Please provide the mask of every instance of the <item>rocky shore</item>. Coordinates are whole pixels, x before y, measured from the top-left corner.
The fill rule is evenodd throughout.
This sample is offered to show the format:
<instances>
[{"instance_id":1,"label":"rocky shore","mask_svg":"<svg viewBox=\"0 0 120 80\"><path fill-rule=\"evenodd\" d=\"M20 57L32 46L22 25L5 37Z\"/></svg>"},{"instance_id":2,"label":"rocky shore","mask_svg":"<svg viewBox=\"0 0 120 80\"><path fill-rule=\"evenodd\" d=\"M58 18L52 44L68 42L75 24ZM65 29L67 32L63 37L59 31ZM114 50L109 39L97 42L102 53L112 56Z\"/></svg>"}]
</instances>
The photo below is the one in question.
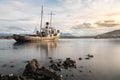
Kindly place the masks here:
<instances>
[{"instance_id":1,"label":"rocky shore","mask_svg":"<svg viewBox=\"0 0 120 80\"><path fill-rule=\"evenodd\" d=\"M76 61L71 59L72 58L66 58L66 59L62 61L61 59L53 60L52 57L49 57L49 61L50 65L49 66L41 67L40 66L39 61L37 59L33 59L30 61L28 61L25 67L25 70L24 70L22 75L16 75L12 73L8 74L9 75L0 74L0 80L62 80L66 79L64 78L62 73L60 72L63 70L74 69L78 68L76 64ZM85 56L88 56L84 58L86 60L88 60L94 57L94 56L89 54ZM83 60L83 58L81 57L78 58L79 61ZM68 74L66 74L66 77L68 77ZM81 72L82 72L82 70L78 70ZM70 75L73 77L74 77L74 75ZM91 70L88 71L91 72ZM81 67L83 67L82 65Z\"/></svg>"}]
</instances>

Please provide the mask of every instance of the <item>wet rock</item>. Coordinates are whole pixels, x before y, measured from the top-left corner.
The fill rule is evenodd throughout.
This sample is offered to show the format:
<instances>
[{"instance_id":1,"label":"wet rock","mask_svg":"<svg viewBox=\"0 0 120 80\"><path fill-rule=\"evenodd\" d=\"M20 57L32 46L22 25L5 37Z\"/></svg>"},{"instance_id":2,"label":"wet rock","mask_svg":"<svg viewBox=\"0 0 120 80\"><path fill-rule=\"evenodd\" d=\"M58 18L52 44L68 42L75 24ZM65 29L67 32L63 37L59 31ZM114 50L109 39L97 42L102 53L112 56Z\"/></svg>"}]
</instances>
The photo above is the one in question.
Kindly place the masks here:
<instances>
[{"instance_id":1,"label":"wet rock","mask_svg":"<svg viewBox=\"0 0 120 80\"><path fill-rule=\"evenodd\" d=\"M53 63L55 61L51 60L50 59L50 63Z\"/></svg>"},{"instance_id":2,"label":"wet rock","mask_svg":"<svg viewBox=\"0 0 120 80\"><path fill-rule=\"evenodd\" d=\"M68 77L68 74L66 74L66 77Z\"/></svg>"},{"instance_id":3,"label":"wet rock","mask_svg":"<svg viewBox=\"0 0 120 80\"><path fill-rule=\"evenodd\" d=\"M72 77L74 77L73 73L71 76Z\"/></svg>"},{"instance_id":4,"label":"wet rock","mask_svg":"<svg viewBox=\"0 0 120 80\"><path fill-rule=\"evenodd\" d=\"M63 76L64 75L60 75L61 79Z\"/></svg>"},{"instance_id":5,"label":"wet rock","mask_svg":"<svg viewBox=\"0 0 120 80\"><path fill-rule=\"evenodd\" d=\"M59 66L55 63L52 64L51 67L47 68L43 67L39 68L38 61L34 59L31 61L29 61L31 62L27 64L25 70L23 74L23 76L27 76L27 78L29 78L31 80L63 80L60 75L56 74L54 70L53 69L59 70L58 69L60 70L60 67L57 67ZM21 76L20 78L22 78Z\"/></svg>"},{"instance_id":6,"label":"wet rock","mask_svg":"<svg viewBox=\"0 0 120 80\"><path fill-rule=\"evenodd\" d=\"M58 67L61 67L63 65L59 62L57 63L56 63Z\"/></svg>"},{"instance_id":7,"label":"wet rock","mask_svg":"<svg viewBox=\"0 0 120 80\"><path fill-rule=\"evenodd\" d=\"M60 75L60 79L58 80L63 80L63 75Z\"/></svg>"},{"instance_id":8,"label":"wet rock","mask_svg":"<svg viewBox=\"0 0 120 80\"><path fill-rule=\"evenodd\" d=\"M66 59L63 63L64 68L67 69L70 67L72 68L73 66L73 68L76 67L76 62L75 61L70 59L71 58L66 58Z\"/></svg>"},{"instance_id":9,"label":"wet rock","mask_svg":"<svg viewBox=\"0 0 120 80\"><path fill-rule=\"evenodd\" d=\"M91 58L88 57L84 59L88 60Z\"/></svg>"},{"instance_id":10,"label":"wet rock","mask_svg":"<svg viewBox=\"0 0 120 80\"><path fill-rule=\"evenodd\" d=\"M50 65L50 69L51 68L56 71L62 71L62 66L61 68L62 65L58 63L52 63L54 64Z\"/></svg>"},{"instance_id":11,"label":"wet rock","mask_svg":"<svg viewBox=\"0 0 120 80\"><path fill-rule=\"evenodd\" d=\"M30 61L29 60L29 64L28 62L23 73L23 75L19 76L20 75L15 75L12 73L11 73L7 75L0 74L0 80L63 80L63 75L62 74L60 75L55 72L55 70L52 70L55 68L51 68L53 67L55 67L58 71L58 68L61 72L62 68L62 64L58 63L60 62L54 63L53 64L52 67L49 68L43 67L41 67L40 69L38 60L34 59Z\"/></svg>"},{"instance_id":12,"label":"wet rock","mask_svg":"<svg viewBox=\"0 0 120 80\"><path fill-rule=\"evenodd\" d=\"M0 80L9 80L8 76L4 75L0 78Z\"/></svg>"},{"instance_id":13,"label":"wet rock","mask_svg":"<svg viewBox=\"0 0 120 80\"><path fill-rule=\"evenodd\" d=\"M26 80L26 77L24 76L19 76L20 80Z\"/></svg>"},{"instance_id":14,"label":"wet rock","mask_svg":"<svg viewBox=\"0 0 120 80\"><path fill-rule=\"evenodd\" d=\"M52 59L52 57L49 57L49 59Z\"/></svg>"},{"instance_id":15,"label":"wet rock","mask_svg":"<svg viewBox=\"0 0 120 80\"><path fill-rule=\"evenodd\" d=\"M59 71L59 68L56 63L53 64L49 67L56 71Z\"/></svg>"},{"instance_id":16,"label":"wet rock","mask_svg":"<svg viewBox=\"0 0 120 80\"><path fill-rule=\"evenodd\" d=\"M54 61L52 60L50 61L51 65L49 67L54 70L57 71L61 71L62 69L62 61L58 60L59 61Z\"/></svg>"},{"instance_id":17,"label":"wet rock","mask_svg":"<svg viewBox=\"0 0 120 80\"><path fill-rule=\"evenodd\" d=\"M61 61L61 59L58 59L58 61Z\"/></svg>"},{"instance_id":18,"label":"wet rock","mask_svg":"<svg viewBox=\"0 0 120 80\"><path fill-rule=\"evenodd\" d=\"M63 61L59 61L60 65L62 62Z\"/></svg>"},{"instance_id":19,"label":"wet rock","mask_svg":"<svg viewBox=\"0 0 120 80\"><path fill-rule=\"evenodd\" d=\"M13 74L11 73L7 75L10 77L13 77Z\"/></svg>"},{"instance_id":20,"label":"wet rock","mask_svg":"<svg viewBox=\"0 0 120 80\"><path fill-rule=\"evenodd\" d=\"M62 71L64 69L60 68L59 71Z\"/></svg>"},{"instance_id":21,"label":"wet rock","mask_svg":"<svg viewBox=\"0 0 120 80\"><path fill-rule=\"evenodd\" d=\"M66 60L71 60L71 58L66 58Z\"/></svg>"},{"instance_id":22,"label":"wet rock","mask_svg":"<svg viewBox=\"0 0 120 80\"><path fill-rule=\"evenodd\" d=\"M75 69L78 67L74 66Z\"/></svg>"},{"instance_id":23,"label":"wet rock","mask_svg":"<svg viewBox=\"0 0 120 80\"><path fill-rule=\"evenodd\" d=\"M79 72L82 72L82 70L79 70Z\"/></svg>"},{"instance_id":24,"label":"wet rock","mask_svg":"<svg viewBox=\"0 0 120 80\"><path fill-rule=\"evenodd\" d=\"M64 66L64 69L68 69L68 66Z\"/></svg>"},{"instance_id":25,"label":"wet rock","mask_svg":"<svg viewBox=\"0 0 120 80\"><path fill-rule=\"evenodd\" d=\"M90 72L91 72L91 70L87 71Z\"/></svg>"},{"instance_id":26,"label":"wet rock","mask_svg":"<svg viewBox=\"0 0 120 80\"><path fill-rule=\"evenodd\" d=\"M1 76L0 79L1 80L23 80L19 78L20 77L15 75L11 73L10 74Z\"/></svg>"},{"instance_id":27,"label":"wet rock","mask_svg":"<svg viewBox=\"0 0 120 80\"><path fill-rule=\"evenodd\" d=\"M61 75L57 75L52 69L47 69L49 68L42 67L42 69L41 67L39 71L38 69L38 74L42 74L44 77L42 78L46 78L46 77L50 79L43 79L44 80L51 80L51 79L58 80L62 80L61 77L62 79Z\"/></svg>"},{"instance_id":28,"label":"wet rock","mask_svg":"<svg viewBox=\"0 0 120 80\"><path fill-rule=\"evenodd\" d=\"M1 78L5 75L2 74L0 74L0 78Z\"/></svg>"},{"instance_id":29,"label":"wet rock","mask_svg":"<svg viewBox=\"0 0 120 80\"><path fill-rule=\"evenodd\" d=\"M80 60L82 60L81 56L79 59Z\"/></svg>"},{"instance_id":30,"label":"wet rock","mask_svg":"<svg viewBox=\"0 0 120 80\"><path fill-rule=\"evenodd\" d=\"M93 58L94 56L89 54L86 56Z\"/></svg>"},{"instance_id":31,"label":"wet rock","mask_svg":"<svg viewBox=\"0 0 120 80\"><path fill-rule=\"evenodd\" d=\"M13 65L9 66L12 68L15 66Z\"/></svg>"},{"instance_id":32,"label":"wet rock","mask_svg":"<svg viewBox=\"0 0 120 80\"><path fill-rule=\"evenodd\" d=\"M27 64L23 73L23 75L28 75L32 73L36 72L37 69L39 69L39 63L37 59L34 59L32 60Z\"/></svg>"}]
</instances>

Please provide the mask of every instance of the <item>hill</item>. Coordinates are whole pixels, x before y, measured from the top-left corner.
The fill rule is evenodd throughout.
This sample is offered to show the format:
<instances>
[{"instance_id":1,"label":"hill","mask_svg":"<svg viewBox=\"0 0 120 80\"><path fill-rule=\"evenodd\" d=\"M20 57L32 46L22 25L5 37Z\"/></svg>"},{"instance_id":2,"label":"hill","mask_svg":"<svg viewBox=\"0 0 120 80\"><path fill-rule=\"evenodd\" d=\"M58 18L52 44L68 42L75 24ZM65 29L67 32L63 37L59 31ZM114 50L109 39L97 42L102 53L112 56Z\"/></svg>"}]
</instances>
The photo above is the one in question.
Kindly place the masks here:
<instances>
[{"instance_id":1,"label":"hill","mask_svg":"<svg viewBox=\"0 0 120 80\"><path fill-rule=\"evenodd\" d=\"M99 35L98 35L94 38L120 38L120 30L115 30L110 32L109 32Z\"/></svg>"}]
</instances>

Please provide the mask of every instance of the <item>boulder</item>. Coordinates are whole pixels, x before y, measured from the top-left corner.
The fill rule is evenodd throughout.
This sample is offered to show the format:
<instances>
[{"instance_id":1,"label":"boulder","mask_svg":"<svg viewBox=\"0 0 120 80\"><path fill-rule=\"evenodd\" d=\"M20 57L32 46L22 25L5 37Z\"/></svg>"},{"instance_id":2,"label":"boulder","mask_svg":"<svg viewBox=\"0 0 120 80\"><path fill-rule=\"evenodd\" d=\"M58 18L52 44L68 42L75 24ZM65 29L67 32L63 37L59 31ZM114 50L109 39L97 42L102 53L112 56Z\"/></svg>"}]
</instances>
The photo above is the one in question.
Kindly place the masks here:
<instances>
[{"instance_id":1,"label":"boulder","mask_svg":"<svg viewBox=\"0 0 120 80\"><path fill-rule=\"evenodd\" d=\"M39 70L39 63L37 59L32 59L26 66L24 71L23 74L23 75L27 75L35 73L37 70L38 68Z\"/></svg>"}]
</instances>

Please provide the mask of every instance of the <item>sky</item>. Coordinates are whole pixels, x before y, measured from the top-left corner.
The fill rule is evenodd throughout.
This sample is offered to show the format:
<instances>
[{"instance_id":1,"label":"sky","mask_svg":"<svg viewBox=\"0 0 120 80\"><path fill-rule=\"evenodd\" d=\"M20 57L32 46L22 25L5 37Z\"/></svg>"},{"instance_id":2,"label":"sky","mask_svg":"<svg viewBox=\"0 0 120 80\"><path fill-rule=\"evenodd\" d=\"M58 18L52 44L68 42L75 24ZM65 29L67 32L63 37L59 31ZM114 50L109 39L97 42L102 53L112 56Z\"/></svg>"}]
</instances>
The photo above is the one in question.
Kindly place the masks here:
<instances>
[{"instance_id":1,"label":"sky","mask_svg":"<svg viewBox=\"0 0 120 80\"><path fill-rule=\"evenodd\" d=\"M33 33L36 28L39 29L40 19L41 8L42 4L44 6L43 25L44 27L45 22L49 21L50 17L50 12L52 11L53 13L52 26L58 29L60 29L61 32L70 33L77 35L83 36L84 35L94 35L110 31L118 29L120 29L119 25L115 26L109 26L111 27L105 26L101 26L94 24L97 22L103 23L106 20L112 20L118 24L120 23L120 0L0 0L0 33ZM80 26L85 24L84 23L89 23L92 25L85 27L87 26ZM75 28L76 27L78 28Z\"/></svg>"}]
</instances>

